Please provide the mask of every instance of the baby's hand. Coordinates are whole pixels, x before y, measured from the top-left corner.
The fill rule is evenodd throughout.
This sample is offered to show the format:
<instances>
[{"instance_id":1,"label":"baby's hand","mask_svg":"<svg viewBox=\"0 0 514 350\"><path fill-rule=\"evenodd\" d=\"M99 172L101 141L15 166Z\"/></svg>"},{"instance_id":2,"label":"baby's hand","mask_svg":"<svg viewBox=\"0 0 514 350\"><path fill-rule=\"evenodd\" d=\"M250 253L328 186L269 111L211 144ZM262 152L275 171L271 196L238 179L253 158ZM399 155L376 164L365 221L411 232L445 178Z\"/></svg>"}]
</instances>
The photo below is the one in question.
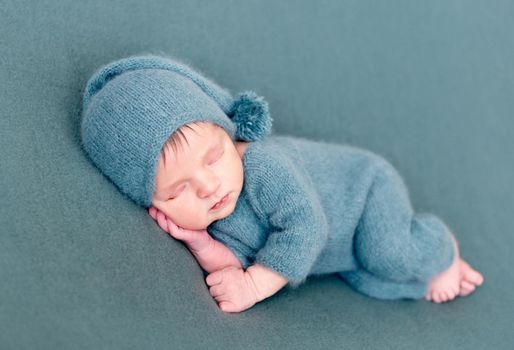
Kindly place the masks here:
<instances>
[{"instance_id":1,"label":"baby's hand","mask_svg":"<svg viewBox=\"0 0 514 350\"><path fill-rule=\"evenodd\" d=\"M221 270L212 273L207 276L206 281L207 285L210 286L210 293L218 303L221 310L227 312L240 312L252 307L258 300L256 288L250 275L242 269L233 266L229 266Z\"/></svg>"},{"instance_id":2,"label":"baby's hand","mask_svg":"<svg viewBox=\"0 0 514 350\"><path fill-rule=\"evenodd\" d=\"M158 224L164 231L168 233L174 238L185 242L189 249L195 252L200 252L204 249L208 248L212 244L212 239L206 230L191 230L182 228L178 226L163 213L153 206L149 208L149 214Z\"/></svg>"}]
</instances>

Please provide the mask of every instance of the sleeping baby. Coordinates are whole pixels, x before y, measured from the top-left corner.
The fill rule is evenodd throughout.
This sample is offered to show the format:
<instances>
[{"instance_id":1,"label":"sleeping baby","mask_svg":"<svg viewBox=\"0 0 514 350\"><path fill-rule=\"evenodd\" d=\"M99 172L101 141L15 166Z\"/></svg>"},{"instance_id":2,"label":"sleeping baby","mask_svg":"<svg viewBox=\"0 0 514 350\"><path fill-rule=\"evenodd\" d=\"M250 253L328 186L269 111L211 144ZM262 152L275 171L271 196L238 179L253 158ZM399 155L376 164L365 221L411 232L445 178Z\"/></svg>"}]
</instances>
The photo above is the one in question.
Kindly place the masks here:
<instances>
[{"instance_id":1,"label":"sleeping baby","mask_svg":"<svg viewBox=\"0 0 514 350\"><path fill-rule=\"evenodd\" d=\"M424 298L439 303L472 293L484 280L482 275L461 259L455 236L436 215L413 212L405 183L392 165L375 153L347 145L309 140L297 137L271 135L271 119L266 101L251 90L232 97L229 92L186 64L168 57L147 55L124 58L102 67L89 79L84 94L81 130L82 146L93 163L127 197L146 208L162 229L187 246L207 275L206 280L211 295L224 312L240 312L273 295L286 285L296 289L311 275L337 274L358 292L380 299Z\"/></svg>"}]
</instances>

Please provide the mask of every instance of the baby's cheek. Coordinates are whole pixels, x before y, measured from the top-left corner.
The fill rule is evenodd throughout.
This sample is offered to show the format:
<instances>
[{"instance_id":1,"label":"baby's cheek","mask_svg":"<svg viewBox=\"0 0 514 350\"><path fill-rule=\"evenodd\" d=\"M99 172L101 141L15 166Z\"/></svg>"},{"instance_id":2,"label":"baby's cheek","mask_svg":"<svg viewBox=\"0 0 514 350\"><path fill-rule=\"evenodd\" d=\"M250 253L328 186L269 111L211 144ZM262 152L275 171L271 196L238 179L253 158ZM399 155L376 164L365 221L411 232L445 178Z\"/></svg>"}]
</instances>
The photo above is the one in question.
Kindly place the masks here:
<instances>
[{"instance_id":1,"label":"baby's cheek","mask_svg":"<svg viewBox=\"0 0 514 350\"><path fill-rule=\"evenodd\" d=\"M175 211L176 223L178 226L194 230L199 230L204 229L211 223L207 221L211 218L199 208L204 208L198 205L192 207L183 205Z\"/></svg>"}]
</instances>

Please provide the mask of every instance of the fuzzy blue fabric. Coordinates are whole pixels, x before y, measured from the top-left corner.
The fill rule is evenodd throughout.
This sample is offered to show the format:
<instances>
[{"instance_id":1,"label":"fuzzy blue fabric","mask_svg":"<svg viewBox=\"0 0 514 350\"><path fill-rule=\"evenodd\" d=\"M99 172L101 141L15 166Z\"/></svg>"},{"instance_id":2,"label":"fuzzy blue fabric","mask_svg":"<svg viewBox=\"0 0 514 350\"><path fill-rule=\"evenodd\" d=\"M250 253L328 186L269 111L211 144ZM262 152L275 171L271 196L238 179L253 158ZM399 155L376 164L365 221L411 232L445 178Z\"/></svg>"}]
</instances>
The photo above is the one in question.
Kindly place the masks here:
<instances>
[{"instance_id":1,"label":"fuzzy blue fabric","mask_svg":"<svg viewBox=\"0 0 514 350\"><path fill-rule=\"evenodd\" d=\"M453 258L453 248L448 228L435 216L428 214L413 214L405 186L392 166L376 154L353 147L282 136L265 137L271 133L271 119L266 101L251 91L238 94L235 99L225 90L184 64L172 59L156 56L133 56L108 64L97 71L88 81L83 98L83 117L81 126L82 146L98 169L132 200L145 207L150 207L159 155L163 145L178 128L194 121L210 121L224 128L232 139L251 141L243 159L245 178L242 192L233 215L209 225L209 232L237 255L245 268L256 261L284 275L294 288L304 282L308 275L338 273L356 289L368 295L384 299L423 297L428 279L449 266Z\"/></svg>"},{"instance_id":2,"label":"fuzzy blue fabric","mask_svg":"<svg viewBox=\"0 0 514 350\"><path fill-rule=\"evenodd\" d=\"M88 81L83 96L83 114L81 126L81 143L89 158L96 167L127 196L139 205L146 207L150 207L155 185L155 178L161 149L170 136L183 125L198 121L209 121L224 128L232 139L248 141L260 140L271 132L272 119L269 114L267 102L253 91L242 92L233 98L229 92L183 63L168 57L145 55L128 57L110 63L97 70Z\"/></svg>"},{"instance_id":3,"label":"fuzzy blue fabric","mask_svg":"<svg viewBox=\"0 0 514 350\"><path fill-rule=\"evenodd\" d=\"M245 174L243 188L234 211L230 216L212 223L208 228L209 233L232 250L245 268L255 263L259 263L285 276L292 287L298 287L310 275L337 273L359 292L381 299L420 298L425 295L428 279L449 267L455 255L450 230L439 218L431 214L413 212L404 182L392 165L375 153L352 146L309 140L296 137L274 135L262 140L250 143L243 157L243 163Z\"/></svg>"}]
</instances>

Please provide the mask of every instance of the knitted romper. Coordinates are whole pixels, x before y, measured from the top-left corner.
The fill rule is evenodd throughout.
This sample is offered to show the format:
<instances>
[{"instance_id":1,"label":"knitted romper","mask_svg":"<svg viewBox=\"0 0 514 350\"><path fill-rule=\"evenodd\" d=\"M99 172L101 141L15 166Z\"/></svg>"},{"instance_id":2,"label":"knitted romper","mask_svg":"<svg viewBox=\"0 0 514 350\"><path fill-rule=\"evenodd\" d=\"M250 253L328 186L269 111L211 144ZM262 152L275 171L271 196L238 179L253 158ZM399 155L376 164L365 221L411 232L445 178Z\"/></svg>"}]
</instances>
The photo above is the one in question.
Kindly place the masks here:
<instances>
[{"instance_id":1,"label":"knitted romper","mask_svg":"<svg viewBox=\"0 0 514 350\"><path fill-rule=\"evenodd\" d=\"M308 140L296 137L271 135L263 140L250 143L243 157L244 183L234 211L230 216L212 223L207 232L234 252L245 268L255 263L264 265L286 277L291 287L298 287L310 275L338 274L357 291L379 299L421 298L425 296L429 279L450 266L454 256L451 233L446 225L435 215L414 213L405 184L393 166L375 153L347 145Z\"/></svg>"}]
</instances>

